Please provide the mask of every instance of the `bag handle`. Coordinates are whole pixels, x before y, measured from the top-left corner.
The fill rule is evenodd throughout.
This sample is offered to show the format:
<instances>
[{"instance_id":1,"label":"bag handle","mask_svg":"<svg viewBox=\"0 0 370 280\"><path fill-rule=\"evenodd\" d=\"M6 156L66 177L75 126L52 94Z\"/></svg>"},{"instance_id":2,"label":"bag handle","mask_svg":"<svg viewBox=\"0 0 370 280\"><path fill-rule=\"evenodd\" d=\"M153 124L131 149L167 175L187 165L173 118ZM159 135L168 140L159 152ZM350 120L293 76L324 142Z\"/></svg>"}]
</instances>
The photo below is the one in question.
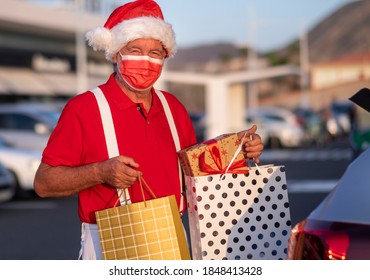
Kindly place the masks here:
<instances>
[{"instance_id":1,"label":"bag handle","mask_svg":"<svg viewBox=\"0 0 370 280\"><path fill-rule=\"evenodd\" d=\"M242 150L243 142L247 134L247 131L246 131L243 136L240 143L231 160L224 173L221 175L220 180L223 180L225 177L225 175L240 152ZM254 159L247 159L247 163L250 170L251 168L250 160L251 161ZM260 175L261 173L261 172L256 162L255 165L259 173ZM252 136L251 135L249 136L250 140L252 140Z\"/></svg>"},{"instance_id":2,"label":"bag handle","mask_svg":"<svg viewBox=\"0 0 370 280\"><path fill-rule=\"evenodd\" d=\"M254 163L256 168L258 172L258 175L262 174L261 173L261 171L258 164L255 162ZM250 170L251 168L251 163L249 162L253 161L253 158L249 158L247 161L247 163ZM252 137L252 135L249 136L249 137L251 141L253 140Z\"/></svg>"},{"instance_id":3,"label":"bag handle","mask_svg":"<svg viewBox=\"0 0 370 280\"><path fill-rule=\"evenodd\" d=\"M148 184L140 173L138 177L138 179L141 191L143 201L146 208L146 201L144 191L144 186L147 190L153 199L157 198L155 194L149 186ZM118 192L118 198L113 206L116 207L118 202L120 201L121 202L122 200L127 202L126 192L125 190L127 189L119 189ZM126 204L126 205L131 203L123 203ZM123 199L121 199L121 198L123 194ZM123 205L122 202L121 205Z\"/></svg>"}]
</instances>

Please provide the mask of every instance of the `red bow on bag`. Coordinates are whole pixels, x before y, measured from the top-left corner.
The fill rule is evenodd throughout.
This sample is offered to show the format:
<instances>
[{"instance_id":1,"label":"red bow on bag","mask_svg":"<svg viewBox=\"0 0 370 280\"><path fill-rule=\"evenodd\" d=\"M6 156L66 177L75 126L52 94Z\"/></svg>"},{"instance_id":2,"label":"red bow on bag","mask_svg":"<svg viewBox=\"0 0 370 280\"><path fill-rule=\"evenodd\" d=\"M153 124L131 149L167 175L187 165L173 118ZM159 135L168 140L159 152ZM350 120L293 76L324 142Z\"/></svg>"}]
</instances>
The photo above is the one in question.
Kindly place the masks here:
<instances>
[{"instance_id":1,"label":"red bow on bag","mask_svg":"<svg viewBox=\"0 0 370 280\"><path fill-rule=\"evenodd\" d=\"M226 173L226 169L229 163L222 164L222 159L219 146L217 141L212 139L206 142L208 151L212 159L215 164L215 167L211 166L211 165L206 163L206 151L199 155L199 166L201 171L211 174L222 174ZM241 159L233 162L227 171L227 173L232 173L241 174L248 173L248 170L244 168L247 167L245 159Z\"/></svg>"}]
</instances>

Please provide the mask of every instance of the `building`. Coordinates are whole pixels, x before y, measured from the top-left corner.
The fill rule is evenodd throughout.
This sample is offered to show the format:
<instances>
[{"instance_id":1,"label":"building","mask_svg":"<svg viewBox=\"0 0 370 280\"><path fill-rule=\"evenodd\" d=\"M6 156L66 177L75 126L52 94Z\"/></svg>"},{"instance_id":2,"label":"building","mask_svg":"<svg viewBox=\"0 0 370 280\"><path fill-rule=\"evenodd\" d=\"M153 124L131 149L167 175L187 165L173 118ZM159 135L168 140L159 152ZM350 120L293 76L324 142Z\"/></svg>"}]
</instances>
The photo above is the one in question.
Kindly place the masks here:
<instances>
[{"instance_id":1,"label":"building","mask_svg":"<svg viewBox=\"0 0 370 280\"><path fill-rule=\"evenodd\" d=\"M311 77L311 88L314 90L319 90L329 88L334 86L338 86L350 83L360 81L370 81L370 52L365 53L358 53L347 55L331 61L318 63L311 65L310 69Z\"/></svg>"},{"instance_id":2,"label":"building","mask_svg":"<svg viewBox=\"0 0 370 280\"><path fill-rule=\"evenodd\" d=\"M111 73L111 67L105 60L103 54L93 51L86 47L83 34L88 30L104 23L104 18L96 14L60 9L32 4L28 2L16 0L2 0L0 4L0 102L12 102L21 100L40 99L66 99L80 92L96 86L106 79L107 73Z\"/></svg>"}]
</instances>

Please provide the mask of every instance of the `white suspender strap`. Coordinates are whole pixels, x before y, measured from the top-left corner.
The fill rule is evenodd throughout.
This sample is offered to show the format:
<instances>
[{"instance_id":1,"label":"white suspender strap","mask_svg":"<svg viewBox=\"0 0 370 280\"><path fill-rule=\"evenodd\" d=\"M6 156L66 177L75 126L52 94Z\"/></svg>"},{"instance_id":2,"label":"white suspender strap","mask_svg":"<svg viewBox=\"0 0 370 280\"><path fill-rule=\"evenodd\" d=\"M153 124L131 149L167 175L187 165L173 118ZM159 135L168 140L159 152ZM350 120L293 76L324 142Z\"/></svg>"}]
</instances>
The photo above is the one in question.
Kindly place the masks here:
<instances>
[{"instance_id":1,"label":"white suspender strap","mask_svg":"<svg viewBox=\"0 0 370 280\"><path fill-rule=\"evenodd\" d=\"M155 89L156 93L160 100L164 109L170 128L173 139L175 144L176 150L178 152L181 148L177 130L171 111L167 101L163 93L159 90ZM179 160L178 161L178 168L180 187L180 206L179 208L180 212L183 212L185 205L185 199L183 191L183 184L181 166Z\"/></svg>"},{"instance_id":2,"label":"white suspender strap","mask_svg":"<svg viewBox=\"0 0 370 280\"><path fill-rule=\"evenodd\" d=\"M109 158L111 158L119 155L119 152L116 137L113 121L109 105L103 93L99 87L96 88L92 90L91 90L94 94L97 100L98 105L103 125L103 127L106 143L108 151Z\"/></svg>"},{"instance_id":3,"label":"white suspender strap","mask_svg":"<svg viewBox=\"0 0 370 280\"><path fill-rule=\"evenodd\" d=\"M176 150L177 151L179 151L181 148L178 135L177 130L171 111L167 101L165 97L161 91L159 90L155 90L164 108L165 113L169 124L172 136L175 144Z\"/></svg>"},{"instance_id":4,"label":"white suspender strap","mask_svg":"<svg viewBox=\"0 0 370 280\"><path fill-rule=\"evenodd\" d=\"M97 101L102 121L105 138L107 147L108 153L109 158L119 156L119 151L113 121L111 111L108 103L102 91L98 86L91 91L94 95ZM130 197L127 187L125 190L126 201L123 196L120 197L120 201L121 205L128 203L131 203ZM118 195L120 195L120 189L117 189Z\"/></svg>"}]
</instances>

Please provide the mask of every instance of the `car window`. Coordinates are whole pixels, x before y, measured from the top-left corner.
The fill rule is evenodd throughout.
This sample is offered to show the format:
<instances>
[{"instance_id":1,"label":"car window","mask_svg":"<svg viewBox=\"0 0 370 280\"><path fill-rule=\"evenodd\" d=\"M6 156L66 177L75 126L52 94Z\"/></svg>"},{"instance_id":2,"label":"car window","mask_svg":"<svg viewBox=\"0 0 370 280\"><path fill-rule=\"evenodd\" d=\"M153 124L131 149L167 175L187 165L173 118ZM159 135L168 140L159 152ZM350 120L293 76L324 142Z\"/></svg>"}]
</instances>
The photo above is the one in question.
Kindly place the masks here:
<instances>
[{"instance_id":1,"label":"car window","mask_svg":"<svg viewBox=\"0 0 370 280\"><path fill-rule=\"evenodd\" d=\"M36 122L32 117L20 114L14 113L9 113L5 114L0 114L0 128L3 129L11 129L29 131L33 131L35 126Z\"/></svg>"},{"instance_id":2,"label":"car window","mask_svg":"<svg viewBox=\"0 0 370 280\"><path fill-rule=\"evenodd\" d=\"M284 120L285 119L281 117L276 115L275 115L268 114L264 115L264 118L268 120L277 121L283 122Z\"/></svg>"}]
</instances>

